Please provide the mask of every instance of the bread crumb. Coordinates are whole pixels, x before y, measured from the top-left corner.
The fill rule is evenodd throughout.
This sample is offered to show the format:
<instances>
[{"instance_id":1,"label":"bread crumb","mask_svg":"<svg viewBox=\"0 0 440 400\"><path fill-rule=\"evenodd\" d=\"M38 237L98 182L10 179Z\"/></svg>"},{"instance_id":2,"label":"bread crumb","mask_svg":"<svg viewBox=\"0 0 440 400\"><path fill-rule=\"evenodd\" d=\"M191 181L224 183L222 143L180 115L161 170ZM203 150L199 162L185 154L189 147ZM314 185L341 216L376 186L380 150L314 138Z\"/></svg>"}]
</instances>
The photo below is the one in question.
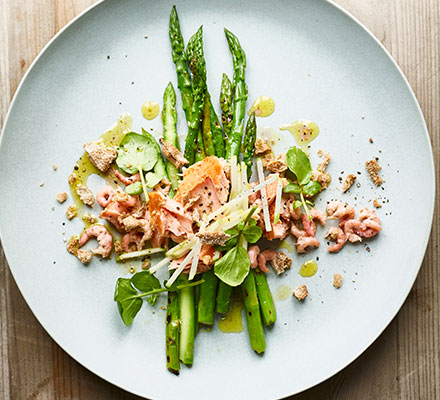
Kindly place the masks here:
<instances>
[{"instance_id":1,"label":"bread crumb","mask_svg":"<svg viewBox=\"0 0 440 400\"><path fill-rule=\"evenodd\" d=\"M58 170L57 169L57 165L54 164L52 168L53 168L54 171Z\"/></svg>"},{"instance_id":2,"label":"bread crumb","mask_svg":"<svg viewBox=\"0 0 440 400\"><path fill-rule=\"evenodd\" d=\"M68 182L71 186L72 185L76 182L77 178L76 174L75 173L71 173L68 178Z\"/></svg>"},{"instance_id":3,"label":"bread crumb","mask_svg":"<svg viewBox=\"0 0 440 400\"><path fill-rule=\"evenodd\" d=\"M167 308L163 305L159 308L161 308L161 310L165 310Z\"/></svg>"},{"instance_id":4,"label":"bread crumb","mask_svg":"<svg viewBox=\"0 0 440 400\"><path fill-rule=\"evenodd\" d=\"M334 274L333 286L338 289L339 288L343 285L342 284L343 279L341 274L337 273Z\"/></svg>"},{"instance_id":5,"label":"bread crumb","mask_svg":"<svg viewBox=\"0 0 440 400\"><path fill-rule=\"evenodd\" d=\"M79 184L76 189L76 193L77 193L80 199L84 204L92 207L95 201L93 194L90 189L85 186L81 184Z\"/></svg>"},{"instance_id":6,"label":"bread crumb","mask_svg":"<svg viewBox=\"0 0 440 400\"><path fill-rule=\"evenodd\" d=\"M141 268L143 269L141 270L148 270L151 266L151 261L147 259L147 260L144 261Z\"/></svg>"},{"instance_id":7,"label":"bread crumb","mask_svg":"<svg viewBox=\"0 0 440 400\"><path fill-rule=\"evenodd\" d=\"M324 153L322 149L320 149L317 151L317 155L320 157L322 157Z\"/></svg>"},{"instance_id":8,"label":"bread crumb","mask_svg":"<svg viewBox=\"0 0 440 400\"><path fill-rule=\"evenodd\" d=\"M66 192L61 192L56 195L56 200L61 204L65 202L68 197L68 196Z\"/></svg>"},{"instance_id":9,"label":"bread crumb","mask_svg":"<svg viewBox=\"0 0 440 400\"><path fill-rule=\"evenodd\" d=\"M307 285L303 285L299 286L293 290L293 296L300 301L304 300L308 295L308 290L306 286Z\"/></svg>"},{"instance_id":10,"label":"bread crumb","mask_svg":"<svg viewBox=\"0 0 440 400\"><path fill-rule=\"evenodd\" d=\"M317 170L320 172L325 172L326 169L331 159L330 153L325 153L322 160L318 165Z\"/></svg>"},{"instance_id":11,"label":"bread crumb","mask_svg":"<svg viewBox=\"0 0 440 400\"><path fill-rule=\"evenodd\" d=\"M383 182L383 179L379 176L379 172L381 168L378 163L377 160L373 159L368 161L367 161L365 165L368 172L372 181L376 186L380 186Z\"/></svg>"},{"instance_id":12,"label":"bread crumb","mask_svg":"<svg viewBox=\"0 0 440 400\"><path fill-rule=\"evenodd\" d=\"M353 184L357 178L356 175L352 174L348 174L343 184L342 188L342 192L344 193L350 189L350 188Z\"/></svg>"},{"instance_id":13,"label":"bread crumb","mask_svg":"<svg viewBox=\"0 0 440 400\"><path fill-rule=\"evenodd\" d=\"M43 187L45 184L45 182L43 181L41 182L40 183L40 187Z\"/></svg>"},{"instance_id":14,"label":"bread crumb","mask_svg":"<svg viewBox=\"0 0 440 400\"><path fill-rule=\"evenodd\" d=\"M267 139L265 138L257 138L255 144L255 155L258 155L266 153L272 150Z\"/></svg>"},{"instance_id":15,"label":"bread crumb","mask_svg":"<svg viewBox=\"0 0 440 400\"><path fill-rule=\"evenodd\" d=\"M376 208L381 208L382 206L382 204L376 199L374 199L373 202L373 206Z\"/></svg>"},{"instance_id":16,"label":"bread crumb","mask_svg":"<svg viewBox=\"0 0 440 400\"><path fill-rule=\"evenodd\" d=\"M94 216L88 213L83 216L83 221L84 221L90 224L94 224L98 222L98 219Z\"/></svg>"},{"instance_id":17,"label":"bread crumb","mask_svg":"<svg viewBox=\"0 0 440 400\"><path fill-rule=\"evenodd\" d=\"M76 206L71 205L71 206L68 207L66 211L66 215L68 220L71 220L77 216L77 214L78 210Z\"/></svg>"},{"instance_id":18,"label":"bread crumb","mask_svg":"<svg viewBox=\"0 0 440 400\"><path fill-rule=\"evenodd\" d=\"M373 140L370 136L369 141L371 143L373 143Z\"/></svg>"}]
</instances>

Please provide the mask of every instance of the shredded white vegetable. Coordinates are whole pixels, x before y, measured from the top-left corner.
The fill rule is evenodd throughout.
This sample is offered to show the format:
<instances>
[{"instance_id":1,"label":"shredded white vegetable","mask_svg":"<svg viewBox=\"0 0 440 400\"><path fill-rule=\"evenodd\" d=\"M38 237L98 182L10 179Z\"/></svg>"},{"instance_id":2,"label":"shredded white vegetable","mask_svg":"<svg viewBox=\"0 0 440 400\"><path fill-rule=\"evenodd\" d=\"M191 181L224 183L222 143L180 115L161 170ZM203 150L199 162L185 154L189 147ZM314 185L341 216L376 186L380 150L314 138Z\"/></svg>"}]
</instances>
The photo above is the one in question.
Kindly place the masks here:
<instances>
[{"instance_id":1,"label":"shredded white vegetable","mask_svg":"<svg viewBox=\"0 0 440 400\"><path fill-rule=\"evenodd\" d=\"M189 250L193 248L196 243L197 239L194 235L193 237L175 246L166 252L165 254L167 257L178 258L179 258L186 254Z\"/></svg>"},{"instance_id":2,"label":"shredded white vegetable","mask_svg":"<svg viewBox=\"0 0 440 400\"><path fill-rule=\"evenodd\" d=\"M205 217L205 221L208 222L230 209L240 202L244 198L242 197L248 198L250 195L259 191L275 181L278 178L274 175L261 183L260 183L253 188L246 191L240 194L232 200L227 203L212 213Z\"/></svg>"},{"instance_id":3,"label":"shredded white vegetable","mask_svg":"<svg viewBox=\"0 0 440 400\"><path fill-rule=\"evenodd\" d=\"M282 193L283 185L281 179L278 179L277 186L276 197L275 201L274 220L274 224L278 223L280 218L281 201L282 197Z\"/></svg>"},{"instance_id":4,"label":"shredded white vegetable","mask_svg":"<svg viewBox=\"0 0 440 400\"><path fill-rule=\"evenodd\" d=\"M241 192L246 191L244 190L248 189L248 185L247 168L244 162L241 162ZM248 198L246 197L243 198L242 207L243 209L247 209L248 207Z\"/></svg>"},{"instance_id":5,"label":"shredded white vegetable","mask_svg":"<svg viewBox=\"0 0 440 400\"><path fill-rule=\"evenodd\" d=\"M159 270L161 268L166 265L172 260L171 257L166 257L158 263L152 267L151 266L150 270L149 270L151 274L153 274Z\"/></svg>"},{"instance_id":6,"label":"shredded white vegetable","mask_svg":"<svg viewBox=\"0 0 440 400\"><path fill-rule=\"evenodd\" d=\"M231 182L230 199L233 199L238 193L238 189L237 185L238 181L237 176L237 157L232 155L230 164L231 166Z\"/></svg>"},{"instance_id":7,"label":"shredded white vegetable","mask_svg":"<svg viewBox=\"0 0 440 400\"><path fill-rule=\"evenodd\" d=\"M187 255L180 265L174 272L173 274L167 282L165 286L170 287L176 280L186 266L192 259L198 247L194 247Z\"/></svg>"},{"instance_id":8,"label":"shredded white vegetable","mask_svg":"<svg viewBox=\"0 0 440 400\"><path fill-rule=\"evenodd\" d=\"M119 257L120 260L124 260L134 258L150 255L158 253L163 252L166 250L162 248L150 248L143 250L130 252L121 254Z\"/></svg>"},{"instance_id":9,"label":"shredded white vegetable","mask_svg":"<svg viewBox=\"0 0 440 400\"><path fill-rule=\"evenodd\" d=\"M189 280L192 280L196 274L197 272L197 268L199 260L199 257L201 249L202 244L200 240L196 243L196 244L194 248L195 253L194 254L191 265L191 267L189 275Z\"/></svg>"},{"instance_id":10,"label":"shredded white vegetable","mask_svg":"<svg viewBox=\"0 0 440 400\"><path fill-rule=\"evenodd\" d=\"M266 189L265 187L261 189L261 196L263 208L263 214L265 226L265 230L268 232L272 230L268 205ZM260 183L265 182L265 178L263 170L263 167L261 159L257 159L257 168L258 178L260 182ZM276 175L273 180L277 179Z\"/></svg>"}]
</instances>

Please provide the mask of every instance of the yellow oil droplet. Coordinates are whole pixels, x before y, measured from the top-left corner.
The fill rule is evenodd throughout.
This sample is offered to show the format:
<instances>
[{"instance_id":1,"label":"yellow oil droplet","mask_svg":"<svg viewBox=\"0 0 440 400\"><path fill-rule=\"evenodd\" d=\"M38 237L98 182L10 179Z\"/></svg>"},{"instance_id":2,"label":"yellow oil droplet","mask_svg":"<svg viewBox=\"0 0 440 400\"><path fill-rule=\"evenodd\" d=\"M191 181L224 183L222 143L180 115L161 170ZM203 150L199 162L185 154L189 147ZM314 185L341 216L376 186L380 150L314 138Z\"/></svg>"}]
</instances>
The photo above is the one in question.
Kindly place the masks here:
<instances>
[{"instance_id":1,"label":"yellow oil droplet","mask_svg":"<svg viewBox=\"0 0 440 400\"><path fill-rule=\"evenodd\" d=\"M297 145L304 149L319 135L320 131L318 125L314 122L306 120L298 120L290 124L280 126L279 130L288 130L293 136Z\"/></svg>"},{"instance_id":2,"label":"yellow oil droplet","mask_svg":"<svg viewBox=\"0 0 440 400\"><path fill-rule=\"evenodd\" d=\"M284 284L277 289L277 290L275 294L275 300L280 301L282 301L288 299L291 295L292 291L290 287Z\"/></svg>"},{"instance_id":3,"label":"yellow oil droplet","mask_svg":"<svg viewBox=\"0 0 440 400\"><path fill-rule=\"evenodd\" d=\"M287 240L284 240L280 243L279 248L280 248L284 249L290 252L292 252L294 250L292 246Z\"/></svg>"},{"instance_id":4,"label":"yellow oil droplet","mask_svg":"<svg viewBox=\"0 0 440 400\"><path fill-rule=\"evenodd\" d=\"M243 304L242 300L233 300L230 311L224 316L220 320L218 326L220 331L227 333L241 333L244 329L242 319L242 314Z\"/></svg>"},{"instance_id":5,"label":"yellow oil droplet","mask_svg":"<svg viewBox=\"0 0 440 400\"><path fill-rule=\"evenodd\" d=\"M150 101L144 103L141 110L143 117L148 120L151 120L157 117L159 113L160 109L160 107L158 103Z\"/></svg>"},{"instance_id":6,"label":"yellow oil droplet","mask_svg":"<svg viewBox=\"0 0 440 400\"><path fill-rule=\"evenodd\" d=\"M314 260L306 260L302 265L299 271L299 274L303 277L311 277L315 275L318 269L318 265L316 261Z\"/></svg>"},{"instance_id":7,"label":"yellow oil droplet","mask_svg":"<svg viewBox=\"0 0 440 400\"><path fill-rule=\"evenodd\" d=\"M103 173L96 168L90 161L86 153L84 153L77 162L72 172L72 176L76 177L69 182L70 190L73 201L78 210L77 216L83 221L86 227L90 225L86 218L84 218L85 211L85 207L75 190L79 184L83 185L87 187L87 183L89 176L95 174L100 176L106 180L106 183L114 187L117 187L117 181L112 169L105 173ZM105 146L118 146L127 132L128 133L131 129L132 123L132 118L128 113L124 113L114 125L100 136L100 139Z\"/></svg>"},{"instance_id":8,"label":"yellow oil droplet","mask_svg":"<svg viewBox=\"0 0 440 400\"><path fill-rule=\"evenodd\" d=\"M274 111L275 109L275 105L274 101L271 97L267 96L260 96L255 99L255 100L250 109L248 113L249 115L253 113L254 111L256 117L267 117L271 115Z\"/></svg>"}]
</instances>

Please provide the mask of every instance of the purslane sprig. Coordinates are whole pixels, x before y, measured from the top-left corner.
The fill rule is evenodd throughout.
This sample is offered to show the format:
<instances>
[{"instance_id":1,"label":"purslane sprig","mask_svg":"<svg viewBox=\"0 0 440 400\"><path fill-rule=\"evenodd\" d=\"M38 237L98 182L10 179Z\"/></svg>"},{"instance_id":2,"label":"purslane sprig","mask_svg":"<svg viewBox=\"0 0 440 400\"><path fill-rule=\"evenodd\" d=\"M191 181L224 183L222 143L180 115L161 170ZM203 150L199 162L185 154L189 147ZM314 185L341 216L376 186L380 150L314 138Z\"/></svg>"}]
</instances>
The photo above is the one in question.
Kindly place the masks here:
<instances>
[{"instance_id":1,"label":"purslane sprig","mask_svg":"<svg viewBox=\"0 0 440 400\"><path fill-rule=\"evenodd\" d=\"M304 151L297 147L291 147L286 154L286 160L288 168L296 176L296 182L291 181L284 187L283 192L290 193L299 194L300 200L295 200L294 205L295 209L302 206L307 215L310 220L312 219L307 205L313 206L313 204L310 200L306 200L305 197L312 197L319 193L321 189L321 183L311 180L312 174L312 170L310 160Z\"/></svg>"}]
</instances>

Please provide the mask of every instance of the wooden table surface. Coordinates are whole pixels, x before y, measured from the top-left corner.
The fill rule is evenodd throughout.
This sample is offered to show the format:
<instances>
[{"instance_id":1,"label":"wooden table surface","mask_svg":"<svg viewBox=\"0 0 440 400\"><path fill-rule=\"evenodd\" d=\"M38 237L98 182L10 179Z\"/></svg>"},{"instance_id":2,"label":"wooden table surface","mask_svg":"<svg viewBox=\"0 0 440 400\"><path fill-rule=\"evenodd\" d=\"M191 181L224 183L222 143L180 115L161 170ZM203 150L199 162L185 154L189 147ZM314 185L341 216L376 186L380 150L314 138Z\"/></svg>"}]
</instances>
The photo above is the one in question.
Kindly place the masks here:
<instances>
[{"instance_id":1,"label":"wooden table surface","mask_svg":"<svg viewBox=\"0 0 440 400\"><path fill-rule=\"evenodd\" d=\"M358 399L390 399L415 400L440 399L440 270L438 266L440 235L439 213L436 209L431 237L419 276L402 309L385 331L367 351L354 362L338 374L321 384L291 399L297 400L314 399ZM75 362L53 341L38 323L23 299L10 273L0 245L0 398L17 400L28 399L134 399L138 398L102 380ZM336 0L368 27L392 54L411 83L423 111L431 136L435 156L437 183L439 188L440 119L440 0ZM12 97L23 75L35 57L52 36L76 15L95 1L91 0L0 0L0 125L2 126Z\"/></svg>"}]
</instances>

